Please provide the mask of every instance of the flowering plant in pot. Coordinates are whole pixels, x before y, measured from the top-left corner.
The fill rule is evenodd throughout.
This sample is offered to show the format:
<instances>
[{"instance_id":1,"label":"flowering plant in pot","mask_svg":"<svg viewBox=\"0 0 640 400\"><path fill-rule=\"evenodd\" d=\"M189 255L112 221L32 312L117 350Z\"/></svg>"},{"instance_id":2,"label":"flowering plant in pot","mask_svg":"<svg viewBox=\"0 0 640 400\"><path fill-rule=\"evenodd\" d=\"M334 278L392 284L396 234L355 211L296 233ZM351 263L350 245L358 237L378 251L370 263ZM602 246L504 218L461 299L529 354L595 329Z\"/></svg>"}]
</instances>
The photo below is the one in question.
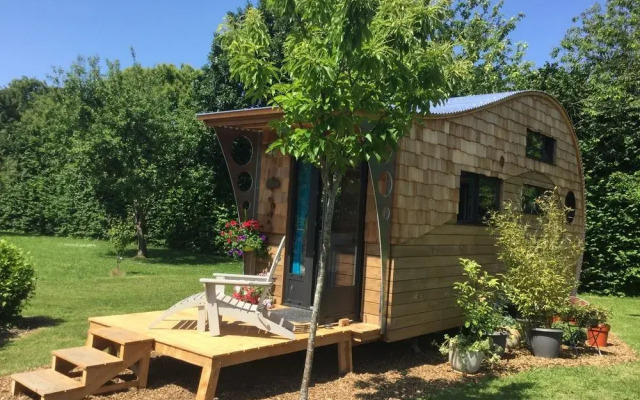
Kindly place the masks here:
<instances>
[{"instance_id":1,"label":"flowering plant in pot","mask_svg":"<svg viewBox=\"0 0 640 400\"><path fill-rule=\"evenodd\" d=\"M502 211L492 213L489 219L489 223L492 233L497 238L498 258L505 266L503 277L506 298L515 306L525 322L525 334L532 347L534 355L549 358L557 357L560 351L562 339L562 330L551 327L553 317L561 311L577 285L576 266L583 248L582 241L567 230L566 221L567 208L563 206L556 190L547 192L535 200L539 214L534 216L526 215L510 201L505 203Z\"/></svg>"},{"instance_id":2,"label":"flowering plant in pot","mask_svg":"<svg viewBox=\"0 0 640 400\"><path fill-rule=\"evenodd\" d=\"M238 300L253 304L259 304L263 307L270 309L274 307L274 300L270 289L266 291L264 287L248 286L234 286L233 290L232 297ZM265 270L257 275L264 276L268 274L268 270Z\"/></svg>"},{"instance_id":3,"label":"flowering plant in pot","mask_svg":"<svg viewBox=\"0 0 640 400\"><path fill-rule=\"evenodd\" d=\"M232 220L225 223L224 229L219 232L223 240L223 245L228 255L238 258L249 252L254 252L258 256L264 256L268 254L267 249L266 236L260 231L261 227L257 220L249 220L242 222L236 220Z\"/></svg>"},{"instance_id":4,"label":"flowering plant in pot","mask_svg":"<svg viewBox=\"0 0 640 400\"><path fill-rule=\"evenodd\" d=\"M594 305L588 307L586 326L587 330L587 344L590 346L607 347L608 335L611 327L607 322L610 315L610 311L598 306L592 306Z\"/></svg>"},{"instance_id":5,"label":"flowering plant in pot","mask_svg":"<svg viewBox=\"0 0 640 400\"><path fill-rule=\"evenodd\" d=\"M258 304L262 296L263 289L262 287L244 286L235 286L233 292L232 297L238 300L252 304Z\"/></svg>"},{"instance_id":6,"label":"flowering plant in pot","mask_svg":"<svg viewBox=\"0 0 640 400\"><path fill-rule=\"evenodd\" d=\"M461 372L476 373L484 359L490 362L496 361L506 346L507 333L503 334L497 332L504 320L499 306L500 286L498 279L483 271L477 262L466 259L461 259L466 281L453 283L457 294L457 304L461 309L464 316L464 324L459 334L453 337L445 336L445 341L440 347L441 352L449 355L449 360L452 368ZM498 335L500 343L495 342Z\"/></svg>"}]
</instances>

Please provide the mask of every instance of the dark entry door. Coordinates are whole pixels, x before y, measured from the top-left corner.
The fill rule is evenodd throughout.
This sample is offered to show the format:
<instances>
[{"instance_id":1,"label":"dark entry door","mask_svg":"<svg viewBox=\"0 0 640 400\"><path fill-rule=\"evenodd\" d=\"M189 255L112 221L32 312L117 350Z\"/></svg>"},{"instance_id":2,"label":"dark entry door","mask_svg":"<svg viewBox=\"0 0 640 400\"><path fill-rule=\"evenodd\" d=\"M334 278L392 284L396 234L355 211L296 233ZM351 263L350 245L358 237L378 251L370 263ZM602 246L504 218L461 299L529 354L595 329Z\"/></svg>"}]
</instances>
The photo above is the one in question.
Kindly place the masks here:
<instances>
[{"instance_id":1,"label":"dark entry door","mask_svg":"<svg viewBox=\"0 0 640 400\"><path fill-rule=\"evenodd\" d=\"M363 238L367 175L365 167L348 170L337 195L331 234L331 252L328 258L327 273L321 311L321 318L324 323L343 318L357 319L360 315L363 256ZM287 303L306 307L311 306L316 276L322 225L322 213L321 184L318 171L314 168L305 164L298 163L296 167L295 188L293 202L292 234L285 297Z\"/></svg>"}]
</instances>

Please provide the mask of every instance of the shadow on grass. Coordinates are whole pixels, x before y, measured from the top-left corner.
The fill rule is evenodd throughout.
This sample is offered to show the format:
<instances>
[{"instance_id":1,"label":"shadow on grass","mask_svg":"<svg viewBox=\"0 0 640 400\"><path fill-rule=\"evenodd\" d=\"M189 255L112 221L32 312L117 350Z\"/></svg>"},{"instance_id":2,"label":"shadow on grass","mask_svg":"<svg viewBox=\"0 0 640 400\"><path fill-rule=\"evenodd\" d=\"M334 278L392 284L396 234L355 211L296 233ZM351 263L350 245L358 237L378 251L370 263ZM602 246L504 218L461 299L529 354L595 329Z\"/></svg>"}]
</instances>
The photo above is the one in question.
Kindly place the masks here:
<instances>
[{"instance_id":1,"label":"shadow on grass","mask_svg":"<svg viewBox=\"0 0 640 400\"><path fill-rule=\"evenodd\" d=\"M0 329L0 348L7 342L12 339L19 338L27 335L40 328L53 327L58 325L64 322L64 320L59 318L53 318L46 316L34 316L30 317L22 317L15 321L14 326L8 329Z\"/></svg>"},{"instance_id":2,"label":"shadow on grass","mask_svg":"<svg viewBox=\"0 0 640 400\"><path fill-rule=\"evenodd\" d=\"M355 398L365 400L400 399L420 399L447 400L470 399L479 400L502 399L521 399L528 398L526 392L535 385L529 382L516 382L500 387L494 388L489 392L484 391L497 377L486 377L479 380L464 377L459 381L452 381L438 378L428 379L412 376L403 377L390 382L379 375L371 378L357 381L355 386L361 389L368 389L369 393L357 394Z\"/></svg>"},{"instance_id":3,"label":"shadow on grass","mask_svg":"<svg viewBox=\"0 0 640 400\"><path fill-rule=\"evenodd\" d=\"M132 259L135 261L146 264L151 264L201 266L208 266L216 264L231 263L235 260L225 256L171 249L157 248L150 248L148 251L148 258L142 258L136 257L137 250L133 249L127 250L122 257L125 259ZM104 257L116 257L114 252L107 252Z\"/></svg>"},{"instance_id":4,"label":"shadow on grass","mask_svg":"<svg viewBox=\"0 0 640 400\"><path fill-rule=\"evenodd\" d=\"M0 231L0 237L10 237L14 236L15 237L48 237L48 235L44 235L36 232L32 233L15 232L9 231Z\"/></svg>"}]
</instances>

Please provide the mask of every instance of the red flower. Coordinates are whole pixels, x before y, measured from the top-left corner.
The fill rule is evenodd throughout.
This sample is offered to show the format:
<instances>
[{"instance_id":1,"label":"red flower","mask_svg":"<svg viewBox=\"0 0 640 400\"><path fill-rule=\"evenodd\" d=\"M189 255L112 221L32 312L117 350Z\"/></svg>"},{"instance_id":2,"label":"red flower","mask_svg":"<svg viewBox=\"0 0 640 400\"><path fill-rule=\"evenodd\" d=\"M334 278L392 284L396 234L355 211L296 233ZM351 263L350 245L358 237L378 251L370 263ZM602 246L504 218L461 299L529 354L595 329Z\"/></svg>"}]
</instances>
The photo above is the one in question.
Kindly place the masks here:
<instances>
[{"instance_id":1,"label":"red flower","mask_svg":"<svg viewBox=\"0 0 640 400\"><path fill-rule=\"evenodd\" d=\"M231 243L232 242L231 239L227 239L227 243Z\"/></svg>"},{"instance_id":2,"label":"red flower","mask_svg":"<svg viewBox=\"0 0 640 400\"><path fill-rule=\"evenodd\" d=\"M230 223L232 227L233 226L235 227L237 224L238 223L234 220L233 219Z\"/></svg>"},{"instance_id":3,"label":"red flower","mask_svg":"<svg viewBox=\"0 0 640 400\"><path fill-rule=\"evenodd\" d=\"M225 226L227 228L231 225L228 223L226 223Z\"/></svg>"}]
</instances>

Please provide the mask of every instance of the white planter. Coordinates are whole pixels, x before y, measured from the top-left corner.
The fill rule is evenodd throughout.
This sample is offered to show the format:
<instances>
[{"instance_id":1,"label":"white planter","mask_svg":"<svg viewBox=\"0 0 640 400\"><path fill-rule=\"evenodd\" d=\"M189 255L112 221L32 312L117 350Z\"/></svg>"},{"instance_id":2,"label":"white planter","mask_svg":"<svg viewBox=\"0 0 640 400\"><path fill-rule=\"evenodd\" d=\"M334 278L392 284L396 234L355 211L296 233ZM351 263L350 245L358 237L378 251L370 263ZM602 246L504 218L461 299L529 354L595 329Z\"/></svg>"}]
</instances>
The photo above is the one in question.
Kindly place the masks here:
<instances>
[{"instance_id":1,"label":"white planter","mask_svg":"<svg viewBox=\"0 0 640 400\"><path fill-rule=\"evenodd\" d=\"M483 352L477 351L460 351L457 349L451 349L449 352L449 361L452 368L457 371L471 374L476 373L479 369L483 360L484 356Z\"/></svg>"}]
</instances>

